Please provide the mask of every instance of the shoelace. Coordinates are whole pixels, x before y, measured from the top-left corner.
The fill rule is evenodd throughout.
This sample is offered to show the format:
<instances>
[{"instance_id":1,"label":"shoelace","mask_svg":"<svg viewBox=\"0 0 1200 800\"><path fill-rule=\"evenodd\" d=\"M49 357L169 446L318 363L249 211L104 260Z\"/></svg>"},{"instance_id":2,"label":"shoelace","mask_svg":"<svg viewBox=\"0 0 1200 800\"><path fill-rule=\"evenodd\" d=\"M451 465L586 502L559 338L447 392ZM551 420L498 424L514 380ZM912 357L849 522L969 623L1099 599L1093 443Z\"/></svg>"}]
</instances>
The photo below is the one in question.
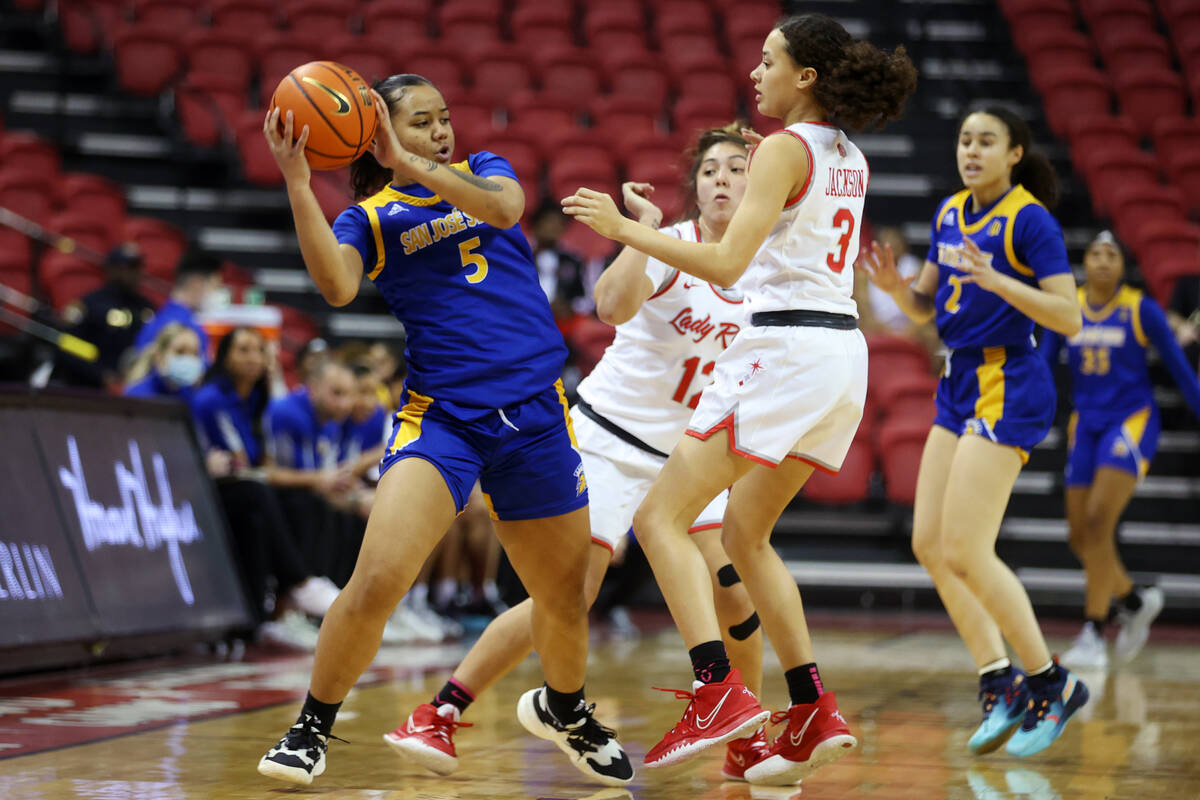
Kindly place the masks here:
<instances>
[{"instance_id":1,"label":"shoelace","mask_svg":"<svg viewBox=\"0 0 1200 800\"><path fill-rule=\"evenodd\" d=\"M998 702L1001 694L1003 694L1006 702L1011 704L1014 698L1014 683L1006 677L991 680L985 685L981 685L977 699L984 701L983 710L984 715L989 714Z\"/></svg>"},{"instance_id":2,"label":"shoelace","mask_svg":"<svg viewBox=\"0 0 1200 800\"><path fill-rule=\"evenodd\" d=\"M451 736L455 730L459 728L472 727L473 723L459 721L443 717L439 714L435 714L434 719L430 722L434 734L449 744L451 740Z\"/></svg>"},{"instance_id":3,"label":"shoelace","mask_svg":"<svg viewBox=\"0 0 1200 800\"><path fill-rule=\"evenodd\" d=\"M596 752L615 736L615 730L609 728L598 722L593 715L595 705L594 703L584 708L584 720L568 734L567 741L576 752Z\"/></svg>"},{"instance_id":4,"label":"shoelace","mask_svg":"<svg viewBox=\"0 0 1200 800\"><path fill-rule=\"evenodd\" d=\"M655 687L650 687L654 690L661 691L669 693L673 693L676 699L685 699L689 701L688 711L690 710L692 702L696 700L697 696L691 692L683 690ZM673 726L668 733L674 733L678 726ZM687 714L686 709L684 717L681 721L686 720Z\"/></svg>"},{"instance_id":5,"label":"shoelace","mask_svg":"<svg viewBox=\"0 0 1200 800\"><path fill-rule=\"evenodd\" d=\"M283 741L289 750L303 750L307 753L312 753L316 750L318 755L320 750L326 748L330 738L349 744L349 741L330 733L323 733L308 719L295 723L289 730Z\"/></svg>"},{"instance_id":6,"label":"shoelace","mask_svg":"<svg viewBox=\"0 0 1200 800\"><path fill-rule=\"evenodd\" d=\"M783 710L781 711L773 712L769 720L771 725L777 725L787 720L790 715L788 710Z\"/></svg>"}]
</instances>

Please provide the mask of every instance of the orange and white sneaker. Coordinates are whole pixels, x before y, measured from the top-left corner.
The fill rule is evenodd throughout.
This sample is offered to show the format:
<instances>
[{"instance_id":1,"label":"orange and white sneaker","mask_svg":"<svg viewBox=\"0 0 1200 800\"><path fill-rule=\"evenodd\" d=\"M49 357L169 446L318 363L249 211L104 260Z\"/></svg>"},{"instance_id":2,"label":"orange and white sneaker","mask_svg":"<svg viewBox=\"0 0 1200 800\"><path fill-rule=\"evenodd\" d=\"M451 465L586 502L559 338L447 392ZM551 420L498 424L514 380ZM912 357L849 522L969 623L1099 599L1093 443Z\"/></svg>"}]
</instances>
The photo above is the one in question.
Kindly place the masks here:
<instances>
[{"instance_id":1,"label":"orange and white sneaker","mask_svg":"<svg viewBox=\"0 0 1200 800\"><path fill-rule=\"evenodd\" d=\"M447 703L439 707L426 703L417 707L405 723L383 737L391 748L439 775L449 775L457 769L458 761L452 738L455 730L460 727L471 727L471 723L459 722L459 709Z\"/></svg>"},{"instance_id":2,"label":"orange and white sneaker","mask_svg":"<svg viewBox=\"0 0 1200 800\"><path fill-rule=\"evenodd\" d=\"M752 736L745 738L737 738L728 741L726 745L726 757L722 770L722 774L726 779L734 781L745 781L745 770L765 757L769 752L770 746L763 728L759 728Z\"/></svg>"},{"instance_id":3,"label":"orange and white sneaker","mask_svg":"<svg viewBox=\"0 0 1200 800\"><path fill-rule=\"evenodd\" d=\"M679 762L696 754L706 748L744 735L757 729L770 717L770 713L762 708L754 694L746 688L737 669L733 669L722 682L705 684L698 681L693 682L693 692L665 689L657 690L673 692L678 699L688 699L689 703L680 722L667 733L661 741L647 752L644 761L647 767L663 766Z\"/></svg>"},{"instance_id":4,"label":"orange and white sneaker","mask_svg":"<svg viewBox=\"0 0 1200 800\"><path fill-rule=\"evenodd\" d=\"M820 767L833 762L850 752L857 744L856 738L850 734L846 721L837 708L835 693L829 692L820 696L816 703L793 705L786 711L776 713L771 719L775 724L787 719L787 726L772 745L767 756L745 770L745 779L752 783L780 786L794 785Z\"/></svg>"}]
</instances>

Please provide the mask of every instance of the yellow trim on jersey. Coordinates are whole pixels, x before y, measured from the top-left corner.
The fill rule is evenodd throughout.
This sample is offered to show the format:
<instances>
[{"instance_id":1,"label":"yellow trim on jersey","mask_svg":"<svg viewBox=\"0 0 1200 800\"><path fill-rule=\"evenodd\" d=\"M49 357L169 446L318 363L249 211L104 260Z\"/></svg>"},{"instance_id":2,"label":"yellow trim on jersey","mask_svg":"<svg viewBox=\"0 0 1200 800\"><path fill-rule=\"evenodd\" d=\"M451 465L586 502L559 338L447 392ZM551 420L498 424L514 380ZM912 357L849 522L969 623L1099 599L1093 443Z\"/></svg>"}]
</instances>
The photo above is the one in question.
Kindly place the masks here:
<instances>
[{"instance_id":1,"label":"yellow trim on jersey","mask_svg":"<svg viewBox=\"0 0 1200 800\"><path fill-rule=\"evenodd\" d=\"M574 431L568 402L565 393L561 378L556 381L554 385L564 414L564 418L570 441L573 448L578 449L578 445Z\"/></svg>"},{"instance_id":2,"label":"yellow trim on jersey","mask_svg":"<svg viewBox=\"0 0 1200 800\"><path fill-rule=\"evenodd\" d=\"M1123 290L1118 290L1110 300L1100 309L1094 309L1087 301L1085 288L1081 287L1077 291L1082 314L1089 322L1104 322L1122 302L1124 298Z\"/></svg>"},{"instance_id":3,"label":"yellow trim on jersey","mask_svg":"<svg viewBox=\"0 0 1200 800\"><path fill-rule=\"evenodd\" d=\"M1121 293L1124 297L1130 310L1131 325L1136 338L1139 344L1144 347L1148 344L1148 339L1141 324L1140 315L1140 306L1142 301L1143 293L1139 290L1127 286L1122 288Z\"/></svg>"},{"instance_id":4,"label":"yellow trim on jersey","mask_svg":"<svg viewBox=\"0 0 1200 800\"><path fill-rule=\"evenodd\" d=\"M1003 369L1006 359L1006 352L1003 346L983 348L984 362L976 370L979 392L975 407L974 417L983 420L994 428L1003 415L1005 395L1005 383Z\"/></svg>"},{"instance_id":5,"label":"yellow trim on jersey","mask_svg":"<svg viewBox=\"0 0 1200 800\"><path fill-rule=\"evenodd\" d=\"M409 400L396 414L396 419L400 422L399 429L395 434L388 453L396 453L406 445L419 438L424 415L434 402L433 398L409 390L408 394Z\"/></svg>"},{"instance_id":6,"label":"yellow trim on jersey","mask_svg":"<svg viewBox=\"0 0 1200 800\"><path fill-rule=\"evenodd\" d=\"M1142 440L1151 411L1150 407L1146 406L1129 416L1122 424L1122 430L1129 439L1135 446L1134 454L1137 459L1140 476L1144 477L1148 470L1149 466L1148 460L1142 457L1140 449Z\"/></svg>"},{"instance_id":7,"label":"yellow trim on jersey","mask_svg":"<svg viewBox=\"0 0 1200 800\"><path fill-rule=\"evenodd\" d=\"M500 519L494 508L493 502L491 498L490 494L481 491L480 493L484 501L485 505L492 520L499 521Z\"/></svg>"},{"instance_id":8,"label":"yellow trim on jersey","mask_svg":"<svg viewBox=\"0 0 1200 800\"><path fill-rule=\"evenodd\" d=\"M377 255L376 263L368 274L370 280L374 281L384 268L385 262L385 250L382 237L381 224L378 213L379 206L364 207L371 227Z\"/></svg>"},{"instance_id":9,"label":"yellow trim on jersey","mask_svg":"<svg viewBox=\"0 0 1200 800\"><path fill-rule=\"evenodd\" d=\"M421 197L404 193L388 185L375 194L357 203L366 213L372 229L377 255L376 263L367 277L373 282L383 270L385 263L385 249L383 243L379 215L379 209L393 202L398 202L417 207L428 207L443 202L442 198L436 194L429 197ZM466 160L449 165L449 168L470 174L474 174Z\"/></svg>"},{"instance_id":10,"label":"yellow trim on jersey","mask_svg":"<svg viewBox=\"0 0 1200 800\"><path fill-rule=\"evenodd\" d=\"M1078 411L1076 410L1071 413L1068 424L1067 431L1068 442L1067 447L1068 452L1072 452L1075 446L1077 425L1078 425Z\"/></svg>"},{"instance_id":11,"label":"yellow trim on jersey","mask_svg":"<svg viewBox=\"0 0 1200 800\"><path fill-rule=\"evenodd\" d=\"M1044 205L1021 185L1017 184L1006 195L978 220L973 223L967 223L964 214L964 210L971 195L970 191L965 189L952 196L938 221L939 231L941 226L941 220L950 207L958 208L958 226L964 236L977 233L996 217L1007 217L1004 227L1004 245L1005 255L1010 266L1018 273L1028 276L1034 276L1034 270L1023 263L1016 257L1013 239L1016 217L1021 210L1030 205Z\"/></svg>"},{"instance_id":12,"label":"yellow trim on jersey","mask_svg":"<svg viewBox=\"0 0 1200 800\"><path fill-rule=\"evenodd\" d=\"M965 198L969 197L970 193L969 190L963 190L951 196L951 197L944 205L936 223L936 228L940 231L944 219L947 213L952 209L958 209L958 218L961 220L961 214ZM961 221L958 223L961 227Z\"/></svg>"}]
</instances>

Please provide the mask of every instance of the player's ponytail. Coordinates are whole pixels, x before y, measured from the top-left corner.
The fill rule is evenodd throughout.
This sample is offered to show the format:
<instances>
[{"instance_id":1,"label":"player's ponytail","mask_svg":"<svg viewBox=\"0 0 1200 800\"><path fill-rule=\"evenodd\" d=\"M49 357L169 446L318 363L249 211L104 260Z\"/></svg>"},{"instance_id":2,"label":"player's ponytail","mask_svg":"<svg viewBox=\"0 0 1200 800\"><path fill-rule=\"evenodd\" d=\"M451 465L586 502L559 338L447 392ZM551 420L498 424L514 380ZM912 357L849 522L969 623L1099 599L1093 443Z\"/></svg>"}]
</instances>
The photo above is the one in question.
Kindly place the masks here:
<instances>
[{"instance_id":1,"label":"player's ponytail","mask_svg":"<svg viewBox=\"0 0 1200 800\"><path fill-rule=\"evenodd\" d=\"M356 201L372 196L382 190L392 179L392 171L382 166L368 150L350 165L350 183L353 196ZM376 82L373 87L384 99L388 106L388 114L394 111L408 87L416 85L434 85L431 81L419 75L411 74L397 74Z\"/></svg>"},{"instance_id":2,"label":"player's ponytail","mask_svg":"<svg viewBox=\"0 0 1200 800\"><path fill-rule=\"evenodd\" d=\"M818 74L812 90L814 99L832 119L852 130L880 127L889 120L899 117L907 99L916 88L917 71L902 45L888 53L867 42L853 39L841 24L827 16L815 13L792 16L776 26L785 39L787 52L797 66L813 68Z\"/></svg>"},{"instance_id":3,"label":"player's ponytail","mask_svg":"<svg viewBox=\"0 0 1200 800\"><path fill-rule=\"evenodd\" d=\"M1058 177L1048 158L1042 154L1033 150L1031 131L1027 123L1011 110L1000 106L990 106L982 108L972 109L960 122L957 130L961 131L962 125L970 113L983 113L1000 120L1009 132L1009 149L1019 146L1022 148L1022 159L1011 169L1011 183L1019 184L1032 194L1047 208L1053 208L1057 205L1060 194L1060 187Z\"/></svg>"}]
</instances>

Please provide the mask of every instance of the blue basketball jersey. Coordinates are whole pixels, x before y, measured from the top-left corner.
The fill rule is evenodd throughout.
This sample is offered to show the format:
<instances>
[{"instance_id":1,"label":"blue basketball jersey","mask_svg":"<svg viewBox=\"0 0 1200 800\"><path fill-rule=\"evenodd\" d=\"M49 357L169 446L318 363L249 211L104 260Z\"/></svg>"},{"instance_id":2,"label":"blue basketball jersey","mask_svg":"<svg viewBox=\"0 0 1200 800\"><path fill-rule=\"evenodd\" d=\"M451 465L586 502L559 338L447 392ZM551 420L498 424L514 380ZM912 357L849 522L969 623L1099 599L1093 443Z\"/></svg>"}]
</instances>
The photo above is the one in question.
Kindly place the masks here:
<instances>
[{"instance_id":1,"label":"blue basketball jersey","mask_svg":"<svg viewBox=\"0 0 1200 800\"><path fill-rule=\"evenodd\" d=\"M1084 321L1080 332L1066 340L1067 358L1072 380L1073 405L1085 420L1121 420L1136 410L1155 406L1153 389L1148 370L1147 345L1153 343L1194 413L1200 418L1200 386L1168 326L1164 313L1155 301L1133 287L1123 286L1109 302L1100 308L1094 308L1086 301L1086 290L1082 287L1077 291ZM1064 338L1059 334L1046 330L1040 348L1047 361L1052 365L1057 361Z\"/></svg>"},{"instance_id":2,"label":"blue basketball jersey","mask_svg":"<svg viewBox=\"0 0 1200 800\"><path fill-rule=\"evenodd\" d=\"M1041 279L1054 275L1071 273L1061 230L1057 222L1037 199L1021 185L1015 185L990 206L977 212L971 211L971 193L965 189L944 200L933 220L928 260L938 265L938 281L935 296L936 322L939 335L949 348L1030 345L1034 322L997 294L961 280L966 273L960 270L965 237L971 238L997 271L1033 286Z\"/></svg>"},{"instance_id":3,"label":"blue basketball jersey","mask_svg":"<svg viewBox=\"0 0 1200 800\"><path fill-rule=\"evenodd\" d=\"M567 352L539 280L530 247L518 224L502 230L463 213L418 183L404 186L390 186L342 212L332 226L339 242L354 246L363 258L364 270L406 330L407 388L433 399L460 418L472 419L540 393L558 380ZM515 180L515 174L506 159L481 151L452 167L482 177L504 176Z\"/></svg>"}]
</instances>

